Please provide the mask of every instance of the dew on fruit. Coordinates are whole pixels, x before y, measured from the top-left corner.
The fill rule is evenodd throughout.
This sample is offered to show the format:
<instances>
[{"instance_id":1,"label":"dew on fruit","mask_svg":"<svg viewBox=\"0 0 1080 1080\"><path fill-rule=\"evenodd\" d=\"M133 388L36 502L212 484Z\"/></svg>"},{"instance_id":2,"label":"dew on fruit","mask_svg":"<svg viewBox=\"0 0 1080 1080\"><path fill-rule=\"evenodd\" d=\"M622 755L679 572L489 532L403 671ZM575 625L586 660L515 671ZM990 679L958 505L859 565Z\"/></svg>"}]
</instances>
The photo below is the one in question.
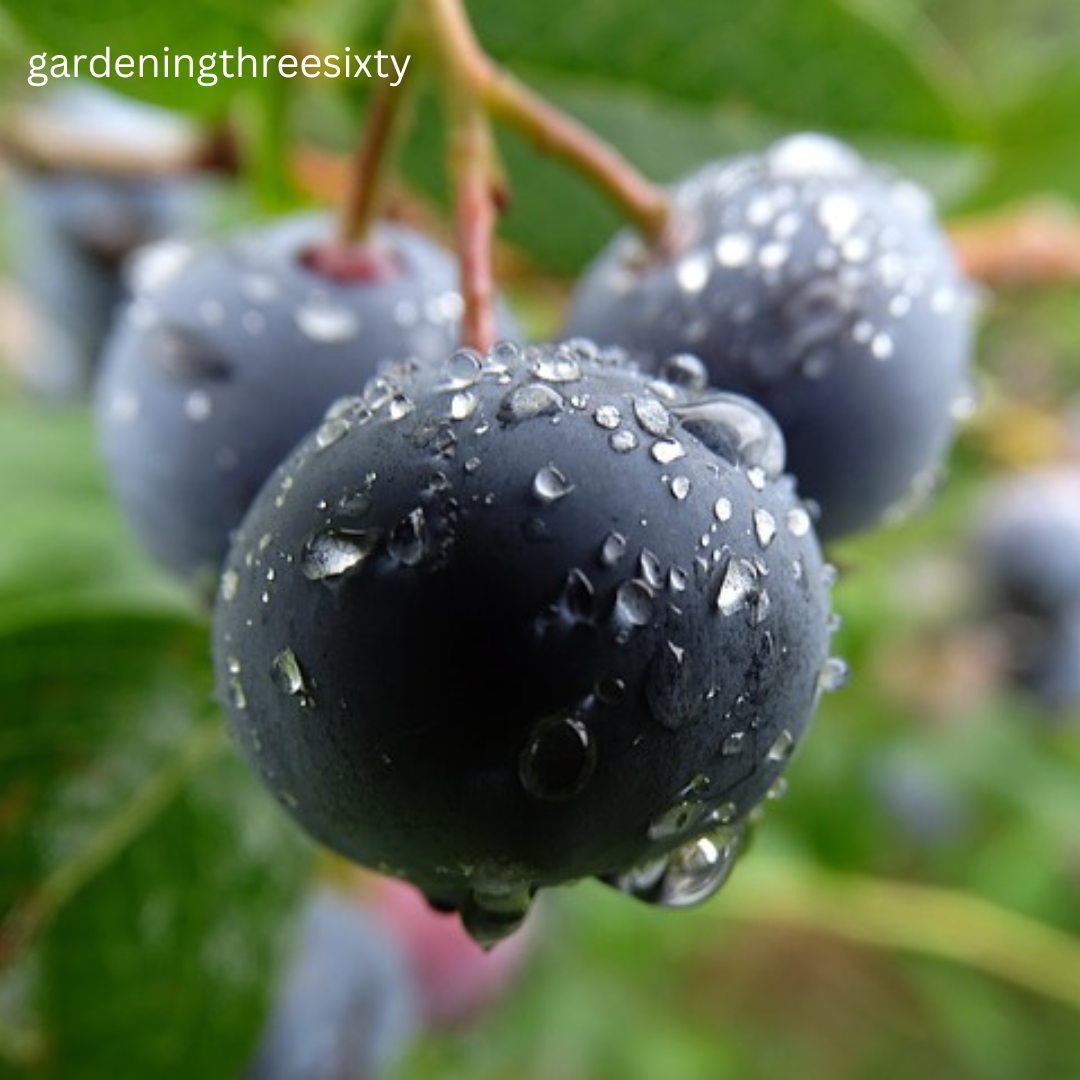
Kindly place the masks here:
<instances>
[{"instance_id":1,"label":"dew on fruit","mask_svg":"<svg viewBox=\"0 0 1080 1080\"><path fill-rule=\"evenodd\" d=\"M476 394L470 391L460 391L451 398L450 415L453 420L460 421L467 419L475 412L479 404Z\"/></svg>"},{"instance_id":2,"label":"dew on fruit","mask_svg":"<svg viewBox=\"0 0 1080 1080\"><path fill-rule=\"evenodd\" d=\"M581 379L582 375L579 363L573 352L562 347L558 347L552 352L545 352L533 363L532 372L535 377L549 382L558 383L574 382Z\"/></svg>"},{"instance_id":3,"label":"dew on fruit","mask_svg":"<svg viewBox=\"0 0 1080 1080\"><path fill-rule=\"evenodd\" d=\"M607 430L613 431L618 428L621 422L621 415L619 410L616 406L609 404L604 404L597 407L594 413L594 419L598 426Z\"/></svg>"},{"instance_id":4,"label":"dew on fruit","mask_svg":"<svg viewBox=\"0 0 1080 1080\"><path fill-rule=\"evenodd\" d=\"M228 568L221 575L219 586L219 592L221 599L227 602L232 602L235 598L237 594L239 582L239 576L237 571L233 568Z\"/></svg>"},{"instance_id":5,"label":"dew on fruit","mask_svg":"<svg viewBox=\"0 0 1080 1080\"><path fill-rule=\"evenodd\" d=\"M723 615L730 616L749 607L758 597L760 590L759 576L756 567L747 560L733 556L729 559L724 571L716 601L716 606Z\"/></svg>"},{"instance_id":6,"label":"dew on fruit","mask_svg":"<svg viewBox=\"0 0 1080 1080\"><path fill-rule=\"evenodd\" d=\"M665 438L655 441L650 448L650 453L654 460L661 464L670 464L686 456L686 448L678 440L671 438Z\"/></svg>"},{"instance_id":7,"label":"dew on fruit","mask_svg":"<svg viewBox=\"0 0 1080 1080\"><path fill-rule=\"evenodd\" d=\"M755 466L746 469L746 475L749 482L754 489L758 491L763 491L766 487L768 475L763 467Z\"/></svg>"},{"instance_id":8,"label":"dew on fruit","mask_svg":"<svg viewBox=\"0 0 1080 1080\"><path fill-rule=\"evenodd\" d=\"M878 360L886 360L892 357L894 353L895 347L892 337L885 333L881 332L873 337L869 344L871 355Z\"/></svg>"},{"instance_id":9,"label":"dew on fruit","mask_svg":"<svg viewBox=\"0 0 1080 1080\"><path fill-rule=\"evenodd\" d=\"M195 253L193 248L185 242L167 239L155 242L137 250L132 260L130 271L131 291L140 294L156 293L179 276L190 264Z\"/></svg>"},{"instance_id":10,"label":"dew on fruit","mask_svg":"<svg viewBox=\"0 0 1080 1080\"><path fill-rule=\"evenodd\" d=\"M818 203L816 215L819 223L832 243L839 244L850 234L862 216L862 210L857 199L853 195L840 191L827 193Z\"/></svg>"},{"instance_id":11,"label":"dew on fruit","mask_svg":"<svg viewBox=\"0 0 1080 1080\"><path fill-rule=\"evenodd\" d=\"M313 534L305 544L301 556L301 570L309 580L323 580L337 578L360 566L375 551L381 534L375 530L335 530Z\"/></svg>"},{"instance_id":12,"label":"dew on fruit","mask_svg":"<svg viewBox=\"0 0 1080 1080\"><path fill-rule=\"evenodd\" d=\"M323 421L315 433L315 444L319 450L324 450L340 440L349 430L350 424L343 416L335 416Z\"/></svg>"},{"instance_id":13,"label":"dew on fruit","mask_svg":"<svg viewBox=\"0 0 1080 1080\"><path fill-rule=\"evenodd\" d=\"M308 686L302 669L294 651L287 647L275 655L271 667L271 673L275 685L287 695L301 699L302 703L306 703L308 696Z\"/></svg>"},{"instance_id":14,"label":"dew on fruit","mask_svg":"<svg viewBox=\"0 0 1080 1080\"><path fill-rule=\"evenodd\" d=\"M407 566L416 566L423 560L426 549L426 518L422 508L417 507L402 518L390 532L387 543L387 550L391 557L401 564Z\"/></svg>"},{"instance_id":15,"label":"dew on fruit","mask_svg":"<svg viewBox=\"0 0 1080 1080\"><path fill-rule=\"evenodd\" d=\"M653 398L635 398L633 405L634 414L639 424L648 434L658 437L666 435L671 427L671 416L663 404Z\"/></svg>"},{"instance_id":16,"label":"dew on fruit","mask_svg":"<svg viewBox=\"0 0 1080 1080\"><path fill-rule=\"evenodd\" d=\"M756 508L753 514L754 532L760 545L763 549L769 546L777 534L777 523L772 513L763 508Z\"/></svg>"},{"instance_id":17,"label":"dew on fruit","mask_svg":"<svg viewBox=\"0 0 1080 1080\"><path fill-rule=\"evenodd\" d=\"M701 837L682 845L670 854L667 868L661 881L655 903L665 908L684 908L699 905L715 895L729 877L736 861L739 847L738 832L730 830L728 834Z\"/></svg>"},{"instance_id":18,"label":"dew on fruit","mask_svg":"<svg viewBox=\"0 0 1080 1080\"><path fill-rule=\"evenodd\" d=\"M652 620L654 609L654 597L652 591L645 582L638 579L632 579L621 584L616 591L612 615L613 620L618 627L631 628L646 626Z\"/></svg>"},{"instance_id":19,"label":"dew on fruit","mask_svg":"<svg viewBox=\"0 0 1080 1080\"><path fill-rule=\"evenodd\" d=\"M708 384L708 372L706 366L698 357L688 353L680 353L668 357L660 366L660 378L668 383L695 392L704 391Z\"/></svg>"},{"instance_id":20,"label":"dew on fruit","mask_svg":"<svg viewBox=\"0 0 1080 1080\"><path fill-rule=\"evenodd\" d=\"M295 310L294 317L296 324L302 334L310 340L322 344L336 344L354 339L360 332L360 320L357 314L348 308L333 303L325 299L311 298Z\"/></svg>"},{"instance_id":21,"label":"dew on fruit","mask_svg":"<svg viewBox=\"0 0 1080 1080\"><path fill-rule=\"evenodd\" d=\"M512 424L546 416L555 416L564 410L564 398L553 387L540 383L518 387L504 398L498 410L497 419L504 424Z\"/></svg>"},{"instance_id":22,"label":"dew on fruit","mask_svg":"<svg viewBox=\"0 0 1080 1080\"><path fill-rule=\"evenodd\" d=\"M480 380L483 369L483 361L481 357L476 351L469 349L458 349L451 354L445 365L445 372L449 389L456 390L462 390L474 385Z\"/></svg>"},{"instance_id":23,"label":"dew on fruit","mask_svg":"<svg viewBox=\"0 0 1080 1080\"><path fill-rule=\"evenodd\" d=\"M689 582L689 578L685 570L678 567L671 567L668 574L668 583L671 590L677 592L683 592L688 588Z\"/></svg>"},{"instance_id":24,"label":"dew on fruit","mask_svg":"<svg viewBox=\"0 0 1080 1080\"><path fill-rule=\"evenodd\" d=\"M795 738L789 730L783 729L776 737L766 753L766 761L770 763L778 763L786 761L790 758L795 746Z\"/></svg>"},{"instance_id":25,"label":"dew on fruit","mask_svg":"<svg viewBox=\"0 0 1080 1080\"><path fill-rule=\"evenodd\" d=\"M609 444L613 450L619 453L629 453L636 449L639 445L639 441L636 435L631 431L627 429L623 429L612 433L609 439Z\"/></svg>"},{"instance_id":26,"label":"dew on fruit","mask_svg":"<svg viewBox=\"0 0 1080 1080\"><path fill-rule=\"evenodd\" d=\"M696 294L701 292L708 283L710 272L709 260L703 255L697 254L684 258L676 267L675 276L679 288L689 294Z\"/></svg>"},{"instance_id":27,"label":"dew on fruit","mask_svg":"<svg viewBox=\"0 0 1080 1080\"><path fill-rule=\"evenodd\" d=\"M673 478L671 482L670 489L672 496L678 500L683 501L689 496L691 488L691 483L688 477L679 475Z\"/></svg>"},{"instance_id":28,"label":"dew on fruit","mask_svg":"<svg viewBox=\"0 0 1080 1080\"><path fill-rule=\"evenodd\" d=\"M543 719L534 728L519 756L518 773L522 786L529 795L544 801L562 801L578 795L585 789L595 770L597 755L596 743L586 723L577 718L568 716L556 716Z\"/></svg>"},{"instance_id":29,"label":"dew on fruit","mask_svg":"<svg viewBox=\"0 0 1080 1080\"><path fill-rule=\"evenodd\" d=\"M830 657L824 663L817 676L817 688L823 692L833 692L842 688L847 682L849 675L848 665L844 660L838 657Z\"/></svg>"},{"instance_id":30,"label":"dew on fruit","mask_svg":"<svg viewBox=\"0 0 1080 1080\"><path fill-rule=\"evenodd\" d=\"M755 248L754 239L747 233L729 233L720 237L715 244L714 254L719 265L729 269L737 269L742 268L749 264L754 255Z\"/></svg>"},{"instance_id":31,"label":"dew on fruit","mask_svg":"<svg viewBox=\"0 0 1080 1080\"><path fill-rule=\"evenodd\" d=\"M858 175L861 163L859 157L852 151L834 138L816 133L809 132L795 134L782 139L773 145L766 154L766 166L774 177L792 180L829 179L840 180L853 178Z\"/></svg>"},{"instance_id":32,"label":"dew on fruit","mask_svg":"<svg viewBox=\"0 0 1080 1080\"><path fill-rule=\"evenodd\" d=\"M649 587L655 590L661 589L663 582L663 574L660 562L656 555L648 548L642 550L638 562L638 568L640 576Z\"/></svg>"},{"instance_id":33,"label":"dew on fruit","mask_svg":"<svg viewBox=\"0 0 1080 1080\"><path fill-rule=\"evenodd\" d=\"M690 798L680 800L652 820L647 829L648 839L656 841L669 840L685 834L699 825L706 817L708 810L706 803L697 798Z\"/></svg>"},{"instance_id":34,"label":"dew on fruit","mask_svg":"<svg viewBox=\"0 0 1080 1080\"><path fill-rule=\"evenodd\" d=\"M730 499L726 497L719 497L714 504L713 510L715 518L721 523L725 523L731 520L733 513L733 505Z\"/></svg>"},{"instance_id":35,"label":"dew on fruit","mask_svg":"<svg viewBox=\"0 0 1080 1080\"><path fill-rule=\"evenodd\" d=\"M610 568L616 565L625 555L627 548L627 541L624 535L617 532L611 532L606 536L601 545L599 556L600 563L605 567Z\"/></svg>"},{"instance_id":36,"label":"dew on fruit","mask_svg":"<svg viewBox=\"0 0 1080 1080\"><path fill-rule=\"evenodd\" d=\"M579 621L590 621L595 613L595 591L590 580L582 570L575 568L568 573L559 602L560 607L571 619Z\"/></svg>"},{"instance_id":37,"label":"dew on fruit","mask_svg":"<svg viewBox=\"0 0 1080 1080\"><path fill-rule=\"evenodd\" d=\"M722 825L726 825L732 823L738 815L738 806L732 801L724 801L713 808L709 813L710 820Z\"/></svg>"},{"instance_id":38,"label":"dew on fruit","mask_svg":"<svg viewBox=\"0 0 1080 1080\"><path fill-rule=\"evenodd\" d=\"M784 439L778 426L763 410L733 396L718 395L705 401L689 405L676 407L673 411L682 427L714 452L732 463L748 468L759 468L769 477L779 476L783 471L786 454Z\"/></svg>"},{"instance_id":39,"label":"dew on fruit","mask_svg":"<svg viewBox=\"0 0 1080 1080\"><path fill-rule=\"evenodd\" d=\"M569 494L573 489L573 484L569 482L563 473L553 465L547 465L538 470L533 479L532 490L535 497L543 503L553 503Z\"/></svg>"},{"instance_id":40,"label":"dew on fruit","mask_svg":"<svg viewBox=\"0 0 1080 1080\"><path fill-rule=\"evenodd\" d=\"M804 507L795 507L788 510L785 516L785 523L789 533L796 538L802 538L809 533L812 526L811 517Z\"/></svg>"}]
</instances>

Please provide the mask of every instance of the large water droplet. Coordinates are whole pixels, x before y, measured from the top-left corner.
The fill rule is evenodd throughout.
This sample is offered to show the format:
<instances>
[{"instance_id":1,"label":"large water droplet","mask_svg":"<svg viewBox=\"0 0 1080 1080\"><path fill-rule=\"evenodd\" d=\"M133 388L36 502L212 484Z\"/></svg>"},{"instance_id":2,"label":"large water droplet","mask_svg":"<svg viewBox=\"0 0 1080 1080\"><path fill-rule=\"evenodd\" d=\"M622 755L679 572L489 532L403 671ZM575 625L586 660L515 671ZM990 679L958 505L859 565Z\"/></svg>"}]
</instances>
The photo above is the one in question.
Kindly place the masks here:
<instances>
[{"instance_id":1,"label":"large water droplet","mask_svg":"<svg viewBox=\"0 0 1080 1080\"><path fill-rule=\"evenodd\" d=\"M704 391L708 384L708 372L706 366L698 357L688 353L680 353L672 356L665 360L660 368L660 377L668 383L696 392Z\"/></svg>"},{"instance_id":2,"label":"large water droplet","mask_svg":"<svg viewBox=\"0 0 1080 1080\"><path fill-rule=\"evenodd\" d=\"M777 424L767 412L748 400L734 395L717 395L696 404L675 407L673 411L683 428L724 459L745 468L761 468L768 477L776 478L783 472L786 452L783 436Z\"/></svg>"},{"instance_id":3,"label":"large water droplet","mask_svg":"<svg viewBox=\"0 0 1080 1080\"><path fill-rule=\"evenodd\" d=\"M745 559L731 556L724 571L716 601L716 606L724 616L730 616L746 608L753 603L759 591L759 575L754 565Z\"/></svg>"},{"instance_id":4,"label":"large water droplet","mask_svg":"<svg viewBox=\"0 0 1080 1080\"><path fill-rule=\"evenodd\" d=\"M633 405L634 414L639 424L648 434L658 437L666 435L671 427L671 417L666 407L660 402L653 398L635 398Z\"/></svg>"},{"instance_id":5,"label":"large water droplet","mask_svg":"<svg viewBox=\"0 0 1080 1080\"><path fill-rule=\"evenodd\" d=\"M532 488L534 496L542 502L547 503L553 503L566 496L573 490L573 486L561 471L553 465L548 465L541 468L534 476Z\"/></svg>"},{"instance_id":6,"label":"large water droplet","mask_svg":"<svg viewBox=\"0 0 1080 1080\"><path fill-rule=\"evenodd\" d=\"M375 550L381 535L378 530L330 530L312 535L305 544L301 556L301 570L309 580L322 580L336 578L360 566Z\"/></svg>"},{"instance_id":7,"label":"large water droplet","mask_svg":"<svg viewBox=\"0 0 1080 1080\"><path fill-rule=\"evenodd\" d=\"M596 744L586 724L581 719L565 716L547 717L536 725L519 757L519 778L524 789L535 798L547 801L560 801L574 797L585 789L595 770L597 754Z\"/></svg>"},{"instance_id":8,"label":"large water droplet","mask_svg":"<svg viewBox=\"0 0 1080 1080\"><path fill-rule=\"evenodd\" d=\"M700 837L677 848L670 854L666 871L660 884L659 893L655 902L666 908L684 908L699 905L715 895L729 877L737 859L740 833L734 829L710 836Z\"/></svg>"},{"instance_id":9,"label":"large water droplet","mask_svg":"<svg viewBox=\"0 0 1080 1080\"><path fill-rule=\"evenodd\" d=\"M545 416L555 416L564 410L564 399L553 387L543 384L529 384L515 389L504 398L497 413L497 419L504 424L512 424Z\"/></svg>"},{"instance_id":10,"label":"large water droplet","mask_svg":"<svg viewBox=\"0 0 1080 1080\"><path fill-rule=\"evenodd\" d=\"M533 364L532 371L535 377L550 382L560 383L578 381L581 377L581 370L574 351L560 346L551 352L544 352Z\"/></svg>"}]
</instances>

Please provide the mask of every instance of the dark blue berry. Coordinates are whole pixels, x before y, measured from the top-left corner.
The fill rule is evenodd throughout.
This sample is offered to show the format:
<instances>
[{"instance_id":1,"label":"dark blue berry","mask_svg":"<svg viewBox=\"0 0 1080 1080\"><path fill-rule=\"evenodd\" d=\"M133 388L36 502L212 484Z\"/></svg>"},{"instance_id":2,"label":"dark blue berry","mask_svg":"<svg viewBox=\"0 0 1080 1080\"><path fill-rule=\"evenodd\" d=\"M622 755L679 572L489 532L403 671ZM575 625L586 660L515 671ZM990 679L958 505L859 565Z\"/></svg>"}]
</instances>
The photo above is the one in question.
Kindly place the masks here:
<instances>
[{"instance_id":1,"label":"dark blue berry","mask_svg":"<svg viewBox=\"0 0 1080 1080\"><path fill-rule=\"evenodd\" d=\"M746 395L762 404L779 422L788 445L788 464L803 496L820 504L819 536L828 539L872 525L927 492L952 438L956 414L966 407L973 328L972 292L956 264L926 195L912 184L868 165L847 146L827 137L807 134L787 138L760 155L748 155L708 166L675 186L668 251L651 251L631 232L620 233L586 273L575 294L566 331L622 347L651 370L672 353L686 350L702 357L712 386Z\"/></svg>"},{"instance_id":2,"label":"dark blue berry","mask_svg":"<svg viewBox=\"0 0 1080 1080\"><path fill-rule=\"evenodd\" d=\"M493 941L519 924L537 888L595 875L648 899L677 907L703 898L725 877L749 814L777 782L812 715L821 690L840 676L829 658L829 579L809 519L783 469L780 435L759 408L730 396L702 399L580 342L557 347L498 346L487 356L459 350L439 369L376 378L358 398L339 402L264 488L237 534L224 572L214 621L219 691L240 746L270 789L315 838L356 861L413 881L438 906L458 909L474 937Z\"/></svg>"},{"instance_id":3,"label":"dark blue berry","mask_svg":"<svg viewBox=\"0 0 1080 1080\"><path fill-rule=\"evenodd\" d=\"M268 475L341 394L357 394L382 361L406 359L432 363L457 344L461 312L456 263L448 254L414 230L380 225L364 248L335 254L327 219L302 216L251 230L226 242L196 246L168 241L145 252L135 268L135 294L109 343L98 390L97 411L102 448L122 508L146 548L166 566L187 578L217 577L230 535ZM502 329L513 329L503 313Z\"/></svg>"}]
</instances>

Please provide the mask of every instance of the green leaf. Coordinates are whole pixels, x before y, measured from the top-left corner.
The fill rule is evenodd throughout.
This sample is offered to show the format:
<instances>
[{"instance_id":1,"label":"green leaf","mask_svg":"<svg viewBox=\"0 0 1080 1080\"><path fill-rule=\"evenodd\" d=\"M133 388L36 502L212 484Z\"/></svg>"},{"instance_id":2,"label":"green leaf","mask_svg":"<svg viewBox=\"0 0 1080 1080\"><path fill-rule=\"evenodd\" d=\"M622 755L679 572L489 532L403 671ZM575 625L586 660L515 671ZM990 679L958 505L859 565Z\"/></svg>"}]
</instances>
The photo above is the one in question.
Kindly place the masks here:
<instances>
[{"instance_id":1,"label":"green leaf","mask_svg":"<svg viewBox=\"0 0 1080 1080\"><path fill-rule=\"evenodd\" d=\"M49 408L21 402L0 410L0 506L5 526L0 531L0 629L42 609L133 606L146 610L183 611L192 603L182 588L152 566L136 545L109 493L88 410L80 408Z\"/></svg>"},{"instance_id":2,"label":"green leaf","mask_svg":"<svg viewBox=\"0 0 1080 1080\"><path fill-rule=\"evenodd\" d=\"M1080 201L1080 153L1077 148L1077 106L1080 101L1080 74L1071 58L1068 63L1052 70L1032 93L1008 110L999 118L995 135L994 169L978 196L979 205L992 206L1008 201L1045 195L1055 195Z\"/></svg>"},{"instance_id":3,"label":"green leaf","mask_svg":"<svg viewBox=\"0 0 1080 1080\"><path fill-rule=\"evenodd\" d=\"M605 83L626 83L664 95L702 103L752 107L785 123L846 132L883 131L919 137L951 137L964 125L963 107L923 54L922 41L914 34L902 37L900 25L870 19L841 0L759 0L751 5L711 0L668 0L664 3L618 0L550 0L543 4L509 4L501 0L470 0L469 9L483 43L499 59L518 71L571 74Z\"/></svg>"},{"instance_id":4,"label":"green leaf","mask_svg":"<svg viewBox=\"0 0 1080 1080\"><path fill-rule=\"evenodd\" d=\"M176 616L128 614L48 618L0 636L0 695L5 711L0 743L0 1058L26 1075L81 1080L120 1076L232 1078L238 1075L258 1034L286 935L286 922L304 882L307 846L246 770L229 744L211 695L207 627Z\"/></svg>"}]
</instances>

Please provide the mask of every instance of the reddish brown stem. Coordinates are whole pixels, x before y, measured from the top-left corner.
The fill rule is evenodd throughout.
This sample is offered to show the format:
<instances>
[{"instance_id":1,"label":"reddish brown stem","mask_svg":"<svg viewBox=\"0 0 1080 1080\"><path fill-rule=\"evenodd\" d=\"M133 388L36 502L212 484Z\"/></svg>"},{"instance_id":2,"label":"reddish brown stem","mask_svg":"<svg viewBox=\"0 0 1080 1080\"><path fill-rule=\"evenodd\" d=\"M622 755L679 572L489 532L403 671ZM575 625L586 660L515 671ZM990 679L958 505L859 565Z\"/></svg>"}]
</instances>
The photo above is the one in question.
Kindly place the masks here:
<instances>
[{"instance_id":1,"label":"reddish brown stem","mask_svg":"<svg viewBox=\"0 0 1080 1080\"><path fill-rule=\"evenodd\" d=\"M591 131L524 86L493 62L478 42L461 0L423 0L439 52L453 90L461 97L470 97L492 116L521 132L540 150L580 171L614 202L648 239L662 244L670 214L667 195L639 173L626 159Z\"/></svg>"},{"instance_id":2,"label":"reddish brown stem","mask_svg":"<svg viewBox=\"0 0 1080 1080\"><path fill-rule=\"evenodd\" d=\"M496 335L494 314L495 288L492 261L493 242L499 209L503 202L502 187L494 175L492 149L489 132L481 114L474 111L463 119L451 141L450 166L455 183L455 199L457 242L460 264L460 288L464 304L461 332L463 345L485 352L494 344Z\"/></svg>"},{"instance_id":3,"label":"reddish brown stem","mask_svg":"<svg viewBox=\"0 0 1080 1080\"><path fill-rule=\"evenodd\" d=\"M377 214L392 144L404 95L401 90L383 89L375 95L354 164L349 174L349 184L341 207L338 234L340 241L346 245L359 243L365 238Z\"/></svg>"}]
</instances>

